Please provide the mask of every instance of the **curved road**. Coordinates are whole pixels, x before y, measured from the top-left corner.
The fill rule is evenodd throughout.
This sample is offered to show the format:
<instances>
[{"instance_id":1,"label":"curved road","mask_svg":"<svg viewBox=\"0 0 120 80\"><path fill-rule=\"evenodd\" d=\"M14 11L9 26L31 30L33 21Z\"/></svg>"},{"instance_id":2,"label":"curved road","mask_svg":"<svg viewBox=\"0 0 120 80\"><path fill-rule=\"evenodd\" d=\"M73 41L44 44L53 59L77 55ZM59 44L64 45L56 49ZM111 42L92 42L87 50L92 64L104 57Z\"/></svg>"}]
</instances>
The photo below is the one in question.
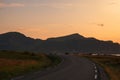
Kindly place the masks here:
<instances>
[{"instance_id":1,"label":"curved road","mask_svg":"<svg viewBox=\"0 0 120 80\"><path fill-rule=\"evenodd\" d=\"M95 65L97 64L95 64L89 60L85 58L81 58L73 56L64 56L66 55L62 56L62 57L64 61L56 67L54 68L49 68L44 71L40 71L30 74L29 74L22 76L12 79L13 80L108 80L106 74L105 76L102 70L99 71L98 67ZM100 72L102 73L102 76L99 75L101 75Z\"/></svg>"}]
</instances>

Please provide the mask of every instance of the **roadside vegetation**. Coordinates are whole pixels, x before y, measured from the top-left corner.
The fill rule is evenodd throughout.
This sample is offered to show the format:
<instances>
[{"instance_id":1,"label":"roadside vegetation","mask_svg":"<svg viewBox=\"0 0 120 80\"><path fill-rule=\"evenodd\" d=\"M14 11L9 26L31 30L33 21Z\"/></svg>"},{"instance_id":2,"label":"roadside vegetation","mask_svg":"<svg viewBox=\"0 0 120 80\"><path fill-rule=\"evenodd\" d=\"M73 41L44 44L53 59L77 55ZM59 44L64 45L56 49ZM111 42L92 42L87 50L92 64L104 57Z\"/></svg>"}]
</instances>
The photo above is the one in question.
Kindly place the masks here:
<instances>
[{"instance_id":1,"label":"roadside vegetation","mask_svg":"<svg viewBox=\"0 0 120 80\"><path fill-rule=\"evenodd\" d=\"M95 56L85 55L87 56L83 55L86 57L87 57L97 63L101 65L105 70L108 74L111 80L120 80L120 57L118 56Z\"/></svg>"},{"instance_id":2,"label":"roadside vegetation","mask_svg":"<svg viewBox=\"0 0 120 80\"><path fill-rule=\"evenodd\" d=\"M0 51L0 80L9 80L14 77L20 75L22 75L26 73L32 72L43 69L47 67L54 66L60 63L61 61L62 60L58 57L53 55L37 54L27 52L23 52L7 51Z\"/></svg>"}]
</instances>

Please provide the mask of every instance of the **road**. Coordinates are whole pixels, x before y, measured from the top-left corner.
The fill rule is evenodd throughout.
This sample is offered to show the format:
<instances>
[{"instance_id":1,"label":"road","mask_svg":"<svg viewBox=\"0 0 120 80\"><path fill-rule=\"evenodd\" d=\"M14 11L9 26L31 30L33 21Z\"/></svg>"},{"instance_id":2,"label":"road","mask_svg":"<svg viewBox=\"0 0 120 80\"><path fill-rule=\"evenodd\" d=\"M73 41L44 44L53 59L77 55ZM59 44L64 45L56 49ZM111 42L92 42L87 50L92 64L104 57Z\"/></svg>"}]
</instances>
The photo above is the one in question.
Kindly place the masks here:
<instances>
[{"instance_id":1,"label":"road","mask_svg":"<svg viewBox=\"0 0 120 80\"><path fill-rule=\"evenodd\" d=\"M62 63L57 66L53 68L49 68L43 71L40 71L33 73L18 77L17 77L11 80L108 80L107 76L104 73L102 69L98 68L96 64L89 60L85 58L73 56L62 56L63 60Z\"/></svg>"}]
</instances>

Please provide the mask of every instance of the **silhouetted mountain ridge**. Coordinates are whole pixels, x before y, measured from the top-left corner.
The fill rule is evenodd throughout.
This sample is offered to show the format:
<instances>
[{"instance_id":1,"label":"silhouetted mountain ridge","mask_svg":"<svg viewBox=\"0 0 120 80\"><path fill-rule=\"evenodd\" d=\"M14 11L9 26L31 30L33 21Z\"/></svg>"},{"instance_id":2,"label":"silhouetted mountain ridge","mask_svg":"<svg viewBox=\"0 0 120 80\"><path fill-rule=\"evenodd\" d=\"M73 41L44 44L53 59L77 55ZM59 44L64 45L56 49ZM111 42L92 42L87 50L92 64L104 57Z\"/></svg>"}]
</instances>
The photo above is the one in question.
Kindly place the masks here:
<instances>
[{"instance_id":1,"label":"silhouetted mountain ridge","mask_svg":"<svg viewBox=\"0 0 120 80\"><path fill-rule=\"evenodd\" d=\"M85 39L85 37L77 33L76 33L74 34L73 34L65 36L53 38L48 38L47 40L62 41L69 40L74 40L78 39L76 40L81 39Z\"/></svg>"},{"instance_id":2,"label":"silhouetted mountain ridge","mask_svg":"<svg viewBox=\"0 0 120 80\"><path fill-rule=\"evenodd\" d=\"M105 41L99 40L95 38L92 37L88 38L85 37L77 33L65 36L53 38L48 38L47 40L35 39L28 37L27 38L24 34L17 32L7 32L9 33L0 34L0 50L8 50L25 51L39 52L52 53L63 53L67 52L76 53L107 53L105 54L114 53L120 53L120 44L116 43L113 43L113 41Z\"/></svg>"}]
</instances>

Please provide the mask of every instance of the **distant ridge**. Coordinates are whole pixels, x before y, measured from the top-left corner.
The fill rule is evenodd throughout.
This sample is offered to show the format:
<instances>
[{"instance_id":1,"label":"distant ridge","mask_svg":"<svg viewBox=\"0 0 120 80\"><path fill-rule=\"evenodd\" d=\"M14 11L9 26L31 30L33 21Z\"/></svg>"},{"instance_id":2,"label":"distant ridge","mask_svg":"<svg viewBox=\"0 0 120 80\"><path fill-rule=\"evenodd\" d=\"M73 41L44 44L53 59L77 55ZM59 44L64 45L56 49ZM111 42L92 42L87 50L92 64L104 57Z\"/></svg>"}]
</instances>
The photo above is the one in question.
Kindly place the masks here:
<instances>
[{"instance_id":1,"label":"distant ridge","mask_svg":"<svg viewBox=\"0 0 120 80\"><path fill-rule=\"evenodd\" d=\"M73 34L65 36L53 38L49 38L46 40L55 40L58 41L56 40L61 41L67 40L78 39L84 39L85 37L77 33L76 33L74 34Z\"/></svg>"},{"instance_id":2,"label":"distant ridge","mask_svg":"<svg viewBox=\"0 0 120 80\"><path fill-rule=\"evenodd\" d=\"M0 34L0 36L7 36L5 37L9 36L13 36L22 37L27 37L25 35L19 32L8 32L6 33Z\"/></svg>"},{"instance_id":3,"label":"distant ridge","mask_svg":"<svg viewBox=\"0 0 120 80\"><path fill-rule=\"evenodd\" d=\"M24 51L38 52L51 53L61 53L61 54L66 52L75 53L100 53L100 54L102 53L107 54L120 53L120 44L118 43L113 43L113 41L104 41L93 38L87 38L77 33L65 36L53 38L48 38L47 40L35 39L28 37L27 38L24 34L17 32L10 32L6 33L0 34L0 50L7 50Z\"/></svg>"}]
</instances>

